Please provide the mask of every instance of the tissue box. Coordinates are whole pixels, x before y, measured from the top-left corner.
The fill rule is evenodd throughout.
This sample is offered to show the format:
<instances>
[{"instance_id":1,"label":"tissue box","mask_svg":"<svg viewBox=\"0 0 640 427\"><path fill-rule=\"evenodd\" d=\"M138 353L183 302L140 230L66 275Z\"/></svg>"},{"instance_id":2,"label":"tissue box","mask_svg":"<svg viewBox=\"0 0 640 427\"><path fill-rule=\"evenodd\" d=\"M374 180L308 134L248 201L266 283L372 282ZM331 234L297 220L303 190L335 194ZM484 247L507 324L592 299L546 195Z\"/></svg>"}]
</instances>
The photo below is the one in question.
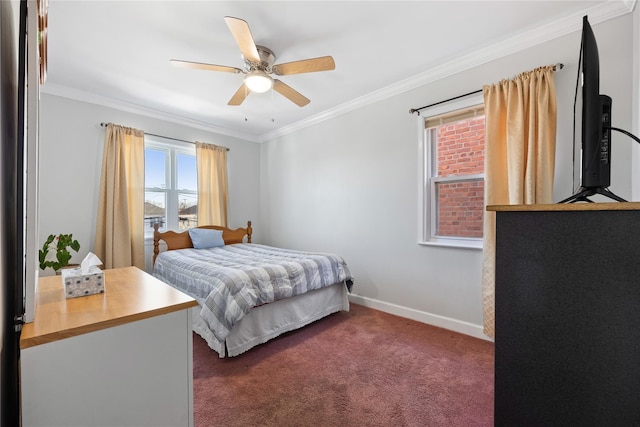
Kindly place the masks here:
<instances>
[{"instance_id":1,"label":"tissue box","mask_svg":"<svg viewBox=\"0 0 640 427\"><path fill-rule=\"evenodd\" d=\"M82 274L81 268L65 269L61 271L62 279L64 284L65 294L66 298L71 298L101 293L105 292L104 272L96 266L91 266L88 271L88 274Z\"/></svg>"}]
</instances>

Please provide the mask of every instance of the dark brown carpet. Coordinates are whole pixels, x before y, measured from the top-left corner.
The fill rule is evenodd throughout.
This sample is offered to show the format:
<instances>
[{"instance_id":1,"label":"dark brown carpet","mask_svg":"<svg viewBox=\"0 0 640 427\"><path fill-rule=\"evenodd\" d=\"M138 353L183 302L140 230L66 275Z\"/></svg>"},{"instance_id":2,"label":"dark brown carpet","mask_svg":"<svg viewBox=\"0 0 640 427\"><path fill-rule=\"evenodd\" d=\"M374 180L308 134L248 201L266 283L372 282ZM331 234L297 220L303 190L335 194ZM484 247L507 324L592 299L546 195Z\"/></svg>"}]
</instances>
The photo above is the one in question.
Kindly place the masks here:
<instances>
[{"instance_id":1,"label":"dark brown carpet","mask_svg":"<svg viewBox=\"0 0 640 427\"><path fill-rule=\"evenodd\" d=\"M279 426L493 426L493 343L437 328L361 306L352 304L350 312L340 312L252 349L238 357L221 359L199 336L194 335L194 415L196 427L223 426Z\"/></svg>"}]
</instances>

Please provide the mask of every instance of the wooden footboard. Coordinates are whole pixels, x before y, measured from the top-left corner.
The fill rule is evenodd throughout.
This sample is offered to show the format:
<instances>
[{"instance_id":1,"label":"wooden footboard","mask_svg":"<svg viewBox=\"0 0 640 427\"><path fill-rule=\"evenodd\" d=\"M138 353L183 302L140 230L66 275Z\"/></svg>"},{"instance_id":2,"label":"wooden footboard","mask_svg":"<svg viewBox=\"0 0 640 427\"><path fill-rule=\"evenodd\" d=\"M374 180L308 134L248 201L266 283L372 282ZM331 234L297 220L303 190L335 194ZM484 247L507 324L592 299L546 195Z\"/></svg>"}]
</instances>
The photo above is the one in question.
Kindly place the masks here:
<instances>
[{"instance_id":1,"label":"wooden footboard","mask_svg":"<svg viewBox=\"0 0 640 427\"><path fill-rule=\"evenodd\" d=\"M190 237L188 231L178 232L171 231L161 232L158 230L159 224L154 224L153 257L153 265L160 251L159 246L159 241L162 240L167 244L167 250L172 250L188 248L194 248ZM231 229L219 226L200 226L196 228L222 230L222 236L226 245L232 244L243 243L245 235L247 236L247 243L251 243L252 230L251 221L248 221L246 228Z\"/></svg>"}]
</instances>

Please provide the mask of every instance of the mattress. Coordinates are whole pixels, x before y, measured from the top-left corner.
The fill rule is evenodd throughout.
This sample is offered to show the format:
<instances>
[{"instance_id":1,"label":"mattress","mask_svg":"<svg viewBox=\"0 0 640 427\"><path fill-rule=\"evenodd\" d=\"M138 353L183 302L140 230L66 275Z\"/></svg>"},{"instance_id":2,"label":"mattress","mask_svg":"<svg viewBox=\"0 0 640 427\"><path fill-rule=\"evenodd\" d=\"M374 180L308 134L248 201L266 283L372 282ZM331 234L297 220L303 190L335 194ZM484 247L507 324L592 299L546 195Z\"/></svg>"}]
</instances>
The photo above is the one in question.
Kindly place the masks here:
<instances>
[{"instance_id":1,"label":"mattress","mask_svg":"<svg viewBox=\"0 0 640 427\"><path fill-rule=\"evenodd\" d=\"M222 343L216 339L200 315L201 307L192 307L193 331L205 340L210 347L218 353L221 358L227 356L232 357L243 353L257 345L262 344L282 334L302 327L329 315L341 311L349 311L348 290L342 282L331 286L312 291L307 293L254 308L236 324L230 333Z\"/></svg>"},{"instance_id":2,"label":"mattress","mask_svg":"<svg viewBox=\"0 0 640 427\"><path fill-rule=\"evenodd\" d=\"M333 312L348 308L346 293L354 281L345 262L341 257L332 254L291 250L256 244L234 244L208 249L182 249L164 252L157 257L154 268L154 276L193 297L198 301L200 308L194 330L202 336L212 348L223 356L227 352L240 354L252 339L263 342L271 335L276 336L286 330L294 329ZM275 311L286 308L285 314L272 313L275 323L256 331L250 326L241 334L234 332L235 326L251 313ZM319 290L333 286L334 291L327 291L326 296L336 297L323 301ZM250 325L253 318L258 318L261 314L252 314L245 324ZM238 343L234 341L240 334L242 338ZM307 294L309 298L297 298ZM291 304L279 302L290 300Z\"/></svg>"}]
</instances>

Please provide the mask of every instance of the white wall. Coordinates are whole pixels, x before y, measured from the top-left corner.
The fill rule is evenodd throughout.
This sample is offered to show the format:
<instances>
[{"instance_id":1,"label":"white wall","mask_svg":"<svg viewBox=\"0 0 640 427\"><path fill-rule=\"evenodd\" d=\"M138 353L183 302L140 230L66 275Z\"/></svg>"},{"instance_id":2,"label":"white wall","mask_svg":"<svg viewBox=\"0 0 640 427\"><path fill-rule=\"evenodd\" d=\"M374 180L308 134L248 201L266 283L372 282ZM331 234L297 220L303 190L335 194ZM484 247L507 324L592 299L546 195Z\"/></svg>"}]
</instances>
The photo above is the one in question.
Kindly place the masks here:
<instances>
[{"instance_id":1,"label":"white wall","mask_svg":"<svg viewBox=\"0 0 640 427\"><path fill-rule=\"evenodd\" d=\"M104 132L99 123L112 122L186 140L202 140L229 147L230 226L244 226L247 220L253 220L256 242L301 249L335 252L345 257L355 276L354 300L384 310L481 337L481 250L418 246L418 214L421 131L418 117L407 110L472 91L542 65L564 63L566 68L556 73L558 124L555 201L573 195L571 131L580 34L576 32L369 105L321 123L276 138L261 145L123 111L51 95L42 94L40 118L39 228L40 242L53 233L73 233L82 246L77 262L93 248L98 188ZM592 23L600 49L602 92L613 97L613 126L632 129L632 57L638 53L632 42L634 12L600 24ZM614 134L612 192L631 200L632 192L632 142Z\"/></svg>"},{"instance_id":2,"label":"white wall","mask_svg":"<svg viewBox=\"0 0 640 427\"><path fill-rule=\"evenodd\" d=\"M39 240L41 245L49 234L70 233L82 244L79 253L72 258L72 262L79 262L93 247L95 240L96 215L105 129L100 126L101 122L110 122L140 129L150 133L192 141L198 140L228 147L229 201L229 226L233 228L246 226L247 219L254 223L256 241L260 241L261 222L259 216L259 189L260 149L258 144L233 137L215 134L165 121L52 95L42 94L40 106L39 175Z\"/></svg>"},{"instance_id":3,"label":"white wall","mask_svg":"<svg viewBox=\"0 0 640 427\"><path fill-rule=\"evenodd\" d=\"M634 43L633 14L628 14L624 16L593 27L598 44L600 61L600 93L610 95L613 99L612 110L612 126L629 131L633 131L633 87L635 86L633 74ZM633 198L633 187L632 156L637 144L633 140L618 132L612 132L612 141L611 146L613 157L612 161L611 182L610 190L627 200L640 200Z\"/></svg>"},{"instance_id":4,"label":"white wall","mask_svg":"<svg viewBox=\"0 0 640 427\"><path fill-rule=\"evenodd\" d=\"M304 249L336 252L346 259L355 277L354 300L388 311L480 336L482 320L481 301L481 250L418 246L418 195L420 184L420 118L409 114L407 110L472 91L542 65L563 63L566 68L556 73L558 109L558 129L555 200L560 200L573 194L572 175L572 134L573 100L581 33L576 32L423 86L287 135L277 137L261 145L261 214L265 242L276 245ZM602 91L613 98L613 125L629 130L631 124L632 16L628 14L600 24L592 24L600 48ZM614 136L612 190L622 197L631 198L631 143Z\"/></svg>"}]
</instances>

